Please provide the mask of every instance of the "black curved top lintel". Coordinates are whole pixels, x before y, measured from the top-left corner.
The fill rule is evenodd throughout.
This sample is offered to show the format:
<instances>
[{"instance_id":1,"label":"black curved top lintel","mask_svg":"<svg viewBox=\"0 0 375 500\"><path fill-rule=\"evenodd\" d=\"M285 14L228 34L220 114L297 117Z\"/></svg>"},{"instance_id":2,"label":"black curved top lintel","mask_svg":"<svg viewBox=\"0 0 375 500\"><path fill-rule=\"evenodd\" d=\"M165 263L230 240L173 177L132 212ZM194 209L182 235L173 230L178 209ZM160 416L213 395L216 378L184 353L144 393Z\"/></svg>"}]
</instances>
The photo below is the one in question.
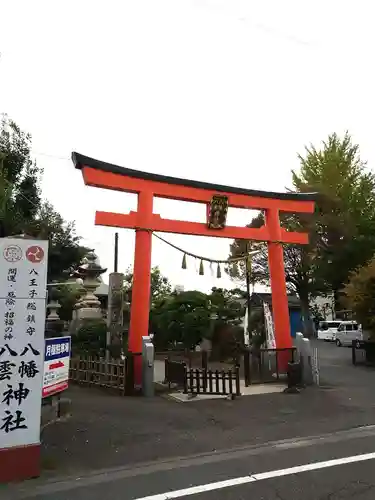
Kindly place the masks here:
<instances>
[{"instance_id":1,"label":"black curved top lintel","mask_svg":"<svg viewBox=\"0 0 375 500\"><path fill-rule=\"evenodd\" d=\"M157 182L184 186L218 192L222 192L249 196L273 199L303 201L315 201L317 193L304 193L288 192L280 193L247 189L204 182L196 180L191 180L162 175L153 173L140 171L119 166L88 157L73 151L72 156L72 160L76 169L81 169L85 166L95 169L125 176Z\"/></svg>"}]
</instances>

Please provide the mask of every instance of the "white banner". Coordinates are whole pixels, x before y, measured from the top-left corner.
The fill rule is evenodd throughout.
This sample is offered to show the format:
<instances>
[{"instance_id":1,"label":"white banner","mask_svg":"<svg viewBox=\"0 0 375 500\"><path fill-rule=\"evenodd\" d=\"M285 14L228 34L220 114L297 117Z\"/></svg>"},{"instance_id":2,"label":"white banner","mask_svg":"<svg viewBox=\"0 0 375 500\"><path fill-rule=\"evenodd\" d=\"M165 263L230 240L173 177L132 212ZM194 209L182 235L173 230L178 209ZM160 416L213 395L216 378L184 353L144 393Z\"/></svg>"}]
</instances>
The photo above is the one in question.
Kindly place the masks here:
<instances>
[{"instance_id":1,"label":"white banner","mask_svg":"<svg viewBox=\"0 0 375 500\"><path fill-rule=\"evenodd\" d=\"M273 320L269 305L265 302L263 302L264 315L266 334L267 344L267 348L270 349L275 349L276 347L274 328Z\"/></svg>"},{"instance_id":2,"label":"white banner","mask_svg":"<svg viewBox=\"0 0 375 500\"><path fill-rule=\"evenodd\" d=\"M38 444L40 439L41 396L43 373L45 313L46 309L46 289L48 241L11 238L1 238L0 243L0 365L0 448Z\"/></svg>"}]
</instances>

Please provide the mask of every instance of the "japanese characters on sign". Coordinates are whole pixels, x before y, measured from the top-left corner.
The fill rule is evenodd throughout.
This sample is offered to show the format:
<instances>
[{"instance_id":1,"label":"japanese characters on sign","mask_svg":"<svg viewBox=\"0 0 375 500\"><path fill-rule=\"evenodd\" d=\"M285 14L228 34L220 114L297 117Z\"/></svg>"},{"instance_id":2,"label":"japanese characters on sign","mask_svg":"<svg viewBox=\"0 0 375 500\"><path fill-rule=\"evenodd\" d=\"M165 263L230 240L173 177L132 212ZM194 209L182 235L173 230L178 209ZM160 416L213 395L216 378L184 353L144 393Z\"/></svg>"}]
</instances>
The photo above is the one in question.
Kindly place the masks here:
<instances>
[{"instance_id":1,"label":"japanese characters on sign","mask_svg":"<svg viewBox=\"0 0 375 500\"><path fill-rule=\"evenodd\" d=\"M51 338L45 340L44 367L43 387L42 396L45 397L58 393L68 388L69 371L71 348L71 339L68 335L67 337Z\"/></svg>"},{"instance_id":2,"label":"japanese characters on sign","mask_svg":"<svg viewBox=\"0 0 375 500\"><path fill-rule=\"evenodd\" d=\"M225 228L229 204L228 201L228 197L223 195L214 195L211 200L207 207L207 222L208 228L213 229L221 229Z\"/></svg>"},{"instance_id":3,"label":"japanese characters on sign","mask_svg":"<svg viewBox=\"0 0 375 500\"><path fill-rule=\"evenodd\" d=\"M39 443L40 435L41 394L43 371L44 332L46 299L47 256L48 242L22 239L1 238L0 243L0 320L3 326L0 330L0 449L15 446L21 446Z\"/></svg>"},{"instance_id":4,"label":"japanese characters on sign","mask_svg":"<svg viewBox=\"0 0 375 500\"><path fill-rule=\"evenodd\" d=\"M118 272L109 274L109 284L108 305L107 326L110 334L108 339L111 347L116 346L118 347L122 345L122 331L123 309L124 300L123 299L123 287L124 275Z\"/></svg>"}]
</instances>

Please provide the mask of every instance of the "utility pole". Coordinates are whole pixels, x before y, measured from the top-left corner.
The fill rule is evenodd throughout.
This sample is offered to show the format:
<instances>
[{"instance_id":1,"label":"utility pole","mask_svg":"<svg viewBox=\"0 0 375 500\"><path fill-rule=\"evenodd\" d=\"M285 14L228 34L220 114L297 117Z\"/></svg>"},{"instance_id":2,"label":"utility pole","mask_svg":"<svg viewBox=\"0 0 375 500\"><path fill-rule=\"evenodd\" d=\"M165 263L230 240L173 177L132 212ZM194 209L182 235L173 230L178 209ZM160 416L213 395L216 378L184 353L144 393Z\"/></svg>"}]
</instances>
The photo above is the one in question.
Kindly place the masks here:
<instances>
[{"instance_id":1,"label":"utility pole","mask_svg":"<svg viewBox=\"0 0 375 500\"><path fill-rule=\"evenodd\" d=\"M118 232L115 233L114 244L114 272L117 273L118 271L118 246L119 236Z\"/></svg>"}]
</instances>

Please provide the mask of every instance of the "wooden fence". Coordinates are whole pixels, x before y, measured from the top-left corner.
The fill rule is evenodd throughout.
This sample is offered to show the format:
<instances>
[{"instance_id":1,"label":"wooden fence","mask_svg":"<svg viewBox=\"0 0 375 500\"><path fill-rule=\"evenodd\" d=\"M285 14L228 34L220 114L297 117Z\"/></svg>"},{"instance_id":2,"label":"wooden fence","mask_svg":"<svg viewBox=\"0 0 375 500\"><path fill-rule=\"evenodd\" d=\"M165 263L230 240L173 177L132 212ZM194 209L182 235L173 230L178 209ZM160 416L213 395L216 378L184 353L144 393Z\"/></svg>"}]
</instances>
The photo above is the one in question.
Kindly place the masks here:
<instances>
[{"instance_id":1,"label":"wooden fence","mask_svg":"<svg viewBox=\"0 0 375 500\"><path fill-rule=\"evenodd\" d=\"M225 370L213 370L207 369L207 361L206 356L203 356L202 361L203 368L199 369L188 368L186 362L172 360L168 358L165 359L165 380L170 386L173 384L182 389L185 394L224 395L240 396L240 377L239 366L235 366L233 369Z\"/></svg>"},{"instance_id":2,"label":"wooden fence","mask_svg":"<svg viewBox=\"0 0 375 500\"><path fill-rule=\"evenodd\" d=\"M233 370L222 370L190 369L185 369L185 377L184 392L199 395L222 395L241 396L239 368L237 365Z\"/></svg>"},{"instance_id":3,"label":"wooden fence","mask_svg":"<svg viewBox=\"0 0 375 500\"><path fill-rule=\"evenodd\" d=\"M123 359L118 359L110 358L108 361L100 357L86 356L82 355L72 357L70 363L70 370L69 377L71 382L82 385L98 387L109 389L119 392L122 395L130 395L134 393L134 356L138 356L138 354L131 355L129 354Z\"/></svg>"}]
</instances>

